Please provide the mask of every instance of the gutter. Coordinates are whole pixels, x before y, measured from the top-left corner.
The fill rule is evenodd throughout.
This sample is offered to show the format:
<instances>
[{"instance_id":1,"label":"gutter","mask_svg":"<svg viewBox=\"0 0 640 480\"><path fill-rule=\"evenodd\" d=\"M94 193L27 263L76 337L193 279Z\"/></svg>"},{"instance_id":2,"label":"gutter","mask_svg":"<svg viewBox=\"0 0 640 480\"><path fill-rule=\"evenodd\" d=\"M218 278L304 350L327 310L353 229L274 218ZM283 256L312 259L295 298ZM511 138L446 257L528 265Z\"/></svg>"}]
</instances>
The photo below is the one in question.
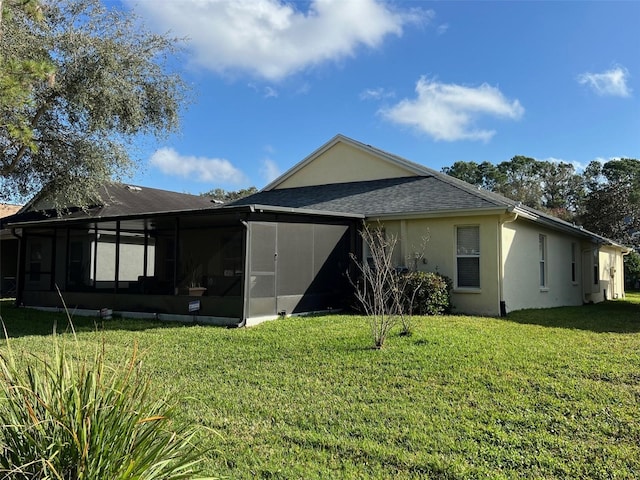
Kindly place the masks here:
<instances>
[{"instance_id":1,"label":"gutter","mask_svg":"<svg viewBox=\"0 0 640 480\"><path fill-rule=\"evenodd\" d=\"M414 219L462 217L465 216L492 215L505 214L505 207L487 207L489 208L475 209L452 209L436 211L420 211L400 213L391 213L387 214L383 213L374 213L365 215L367 221L388 220L403 220Z\"/></svg>"}]
</instances>

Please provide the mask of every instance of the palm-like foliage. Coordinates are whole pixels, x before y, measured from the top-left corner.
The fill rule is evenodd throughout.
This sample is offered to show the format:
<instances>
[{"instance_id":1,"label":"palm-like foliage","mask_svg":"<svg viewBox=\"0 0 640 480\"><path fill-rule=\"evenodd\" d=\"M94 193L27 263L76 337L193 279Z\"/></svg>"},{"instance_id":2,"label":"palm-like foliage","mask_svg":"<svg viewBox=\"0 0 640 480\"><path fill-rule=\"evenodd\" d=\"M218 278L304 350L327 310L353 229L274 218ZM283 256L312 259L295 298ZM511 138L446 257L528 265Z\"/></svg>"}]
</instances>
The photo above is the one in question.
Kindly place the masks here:
<instances>
[{"instance_id":1,"label":"palm-like foliage","mask_svg":"<svg viewBox=\"0 0 640 480\"><path fill-rule=\"evenodd\" d=\"M103 350L81 359L74 359L53 332L53 354L48 358L18 359L8 343L6 349L0 355L0 479L123 479L175 479L192 477L197 461L197 452L192 445L193 431L182 429L172 430L171 418L173 409L163 402L150 399L147 379L140 374L135 347L130 360L114 368L106 366Z\"/></svg>"}]
</instances>

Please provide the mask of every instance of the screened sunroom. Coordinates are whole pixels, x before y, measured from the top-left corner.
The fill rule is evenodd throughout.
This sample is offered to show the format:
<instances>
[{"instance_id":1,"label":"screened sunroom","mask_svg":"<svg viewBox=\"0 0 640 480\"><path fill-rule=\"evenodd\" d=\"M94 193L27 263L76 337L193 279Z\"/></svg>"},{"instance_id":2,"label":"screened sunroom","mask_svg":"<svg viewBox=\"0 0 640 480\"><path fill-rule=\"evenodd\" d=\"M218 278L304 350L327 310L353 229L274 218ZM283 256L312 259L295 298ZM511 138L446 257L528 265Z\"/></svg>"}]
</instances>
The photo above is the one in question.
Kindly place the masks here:
<instances>
[{"instance_id":1,"label":"screened sunroom","mask_svg":"<svg viewBox=\"0 0 640 480\"><path fill-rule=\"evenodd\" d=\"M349 299L350 291L347 273L351 255L358 247L356 228L361 217L249 205L127 216L89 218L78 215L70 217L50 217L24 222L16 221L11 226L20 240L17 303L27 306L60 308L63 300L71 308L92 311L106 308L115 312L146 314L168 319L196 321L232 326L276 316L342 308Z\"/></svg>"}]
</instances>

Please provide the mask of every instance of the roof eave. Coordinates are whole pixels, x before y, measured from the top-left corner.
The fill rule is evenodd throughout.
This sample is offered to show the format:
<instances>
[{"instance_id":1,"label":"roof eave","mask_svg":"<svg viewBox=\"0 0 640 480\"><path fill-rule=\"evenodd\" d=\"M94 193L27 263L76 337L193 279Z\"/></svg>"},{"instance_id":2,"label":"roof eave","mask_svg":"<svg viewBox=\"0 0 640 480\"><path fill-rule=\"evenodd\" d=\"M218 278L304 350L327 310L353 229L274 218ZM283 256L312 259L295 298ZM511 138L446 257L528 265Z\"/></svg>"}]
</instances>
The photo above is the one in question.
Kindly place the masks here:
<instances>
[{"instance_id":1,"label":"roof eave","mask_svg":"<svg viewBox=\"0 0 640 480\"><path fill-rule=\"evenodd\" d=\"M366 215L366 220L400 220L415 219L432 218L455 217L482 216L507 214L509 210L505 207L485 207L487 208L463 209L452 209L432 211L417 211L409 212L387 213L375 213Z\"/></svg>"},{"instance_id":2,"label":"roof eave","mask_svg":"<svg viewBox=\"0 0 640 480\"><path fill-rule=\"evenodd\" d=\"M207 213L218 214L241 212L278 213L288 213L304 215L323 216L358 219L363 219L364 215L360 214L297 208L250 204L249 205L229 206L206 208L143 213L139 214L116 215L108 216L89 216L78 218L57 218L33 221L9 223L6 225L15 228L40 227L46 227L97 222L120 221L136 219L151 218L158 216L167 216L183 214L197 214L199 215Z\"/></svg>"},{"instance_id":3,"label":"roof eave","mask_svg":"<svg viewBox=\"0 0 640 480\"><path fill-rule=\"evenodd\" d=\"M573 225L560 219L553 217L548 217L537 215L533 212L525 210L516 206L513 211L523 218L527 219L539 224L543 225L548 228L572 234L576 236L588 239L597 244L604 245L604 244L621 248L624 250L629 248L612 240L585 229L581 226Z\"/></svg>"},{"instance_id":4,"label":"roof eave","mask_svg":"<svg viewBox=\"0 0 640 480\"><path fill-rule=\"evenodd\" d=\"M206 211L216 211L221 208L211 208L203 207L203 208L179 210L172 210L153 212L147 212L135 214L109 215L100 215L69 218L63 218L56 217L38 220L23 222L9 222L5 225L18 228L41 226L56 226L77 223L82 223L98 221L103 222L110 221L127 220L141 218L148 218L156 216L163 216L190 213L194 213Z\"/></svg>"},{"instance_id":5,"label":"roof eave","mask_svg":"<svg viewBox=\"0 0 640 480\"><path fill-rule=\"evenodd\" d=\"M267 213L288 213L308 215L319 216L324 216L359 219L364 219L366 215L355 213L338 212L332 211L289 207L255 204L250 204L246 207L250 207L252 212ZM242 207L240 206L236 207L230 206L232 207L222 207L232 209Z\"/></svg>"}]
</instances>

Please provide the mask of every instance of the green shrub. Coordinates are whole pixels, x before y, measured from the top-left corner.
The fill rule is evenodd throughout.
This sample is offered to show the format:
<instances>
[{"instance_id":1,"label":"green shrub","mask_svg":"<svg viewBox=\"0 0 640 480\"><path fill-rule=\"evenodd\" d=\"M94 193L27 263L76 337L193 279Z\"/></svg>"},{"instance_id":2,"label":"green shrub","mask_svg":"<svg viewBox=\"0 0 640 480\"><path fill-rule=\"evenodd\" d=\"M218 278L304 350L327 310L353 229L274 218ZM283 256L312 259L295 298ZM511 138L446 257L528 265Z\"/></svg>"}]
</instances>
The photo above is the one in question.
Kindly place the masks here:
<instances>
[{"instance_id":1,"label":"green shrub","mask_svg":"<svg viewBox=\"0 0 640 480\"><path fill-rule=\"evenodd\" d=\"M171 420L173 410L164 403L150 398L147 378L140 374L135 348L129 361L112 368L107 366L101 351L80 359L72 359L54 333L53 338L53 354L46 358L34 357L17 359L8 341L0 353L0 478L27 479L92 479L170 479L189 478L193 475L198 455L191 441L195 432L185 428L172 429Z\"/></svg>"},{"instance_id":2,"label":"green shrub","mask_svg":"<svg viewBox=\"0 0 640 480\"><path fill-rule=\"evenodd\" d=\"M453 284L450 278L436 273L430 272L413 271L404 274L404 292L403 296L404 310L410 315L440 315L452 312L451 295Z\"/></svg>"}]
</instances>

